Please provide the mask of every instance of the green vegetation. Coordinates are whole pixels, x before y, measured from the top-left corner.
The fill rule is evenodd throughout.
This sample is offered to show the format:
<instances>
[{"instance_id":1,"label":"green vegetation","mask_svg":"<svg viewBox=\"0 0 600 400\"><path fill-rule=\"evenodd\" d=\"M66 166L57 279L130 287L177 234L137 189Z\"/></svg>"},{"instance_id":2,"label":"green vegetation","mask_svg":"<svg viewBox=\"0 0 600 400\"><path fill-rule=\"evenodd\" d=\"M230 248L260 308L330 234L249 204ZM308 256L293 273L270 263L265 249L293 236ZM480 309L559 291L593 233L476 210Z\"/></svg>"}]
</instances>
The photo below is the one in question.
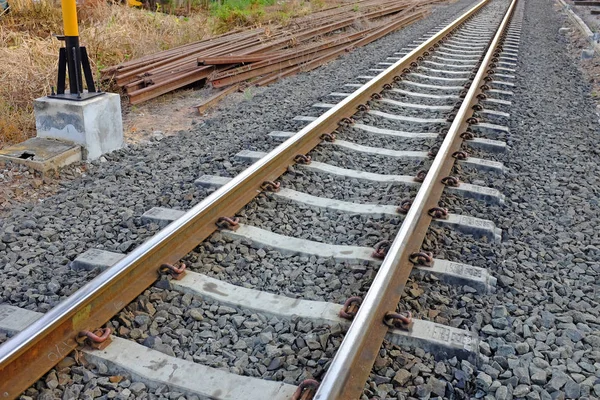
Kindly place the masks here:
<instances>
[{"instance_id":1,"label":"green vegetation","mask_svg":"<svg viewBox=\"0 0 600 400\"><path fill-rule=\"evenodd\" d=\"M236 26L245 26L259 22L265 14L265 7L271 6L275 4L277 0L224 0L212 2L209 6L209 14L216 19L216 24L215 29L218 33L222 33Z\"/></svg>"}]
</instances>

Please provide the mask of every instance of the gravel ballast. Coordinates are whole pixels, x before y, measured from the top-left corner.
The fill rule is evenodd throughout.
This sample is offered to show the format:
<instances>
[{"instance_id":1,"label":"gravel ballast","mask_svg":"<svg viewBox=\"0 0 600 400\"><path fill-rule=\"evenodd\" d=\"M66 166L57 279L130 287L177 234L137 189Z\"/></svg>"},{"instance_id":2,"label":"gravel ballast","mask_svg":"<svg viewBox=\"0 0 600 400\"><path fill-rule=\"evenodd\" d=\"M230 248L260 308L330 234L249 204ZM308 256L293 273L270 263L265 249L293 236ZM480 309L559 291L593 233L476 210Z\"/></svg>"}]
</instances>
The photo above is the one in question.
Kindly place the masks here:
<instances>
[{"instance_id":1,"label":"gravel ballast","mask_svg":"<svg viewBox=\"0 0 600 400\"><path fill-rule=\"evenodd\" d=\"M185 210L190 208L207 194L194 185L194 179L203 174L234 176L248 165L232 161L235 154L243 149L268 150L278 143L266 135L273 130L298 130L298 124L292 121L294 116L306 114L317 99L335 91L342 91L344 83L352 82L376 63L463 12L475 2L463 0L453 4L437 6L429 17L370 45L356 50L310 73L298 75L262 89L253 90L252 95L237 94L220 105L211 117L195 121L188 131L181 131L178 135L157 139L148 145L133 145L105 156L100 160L91 163L81 178L63 182L56 195L49 197L38 203L16 207L0 221L0 262L2 266L0 301L37 311L45 312L94 277L99 271L84 273L69 269L69 262L89 248L99 248L111 251L128 252L156 233L156 226L143 226L139 218L148 209L158 206Z\"/></svg>"},{"instance_id":2,"label":"gravel ballast","mask_svg":"<svg viewBox=\"0 0 600 400\"><path fill-rule=\"evenodd\" d=\"M586 82L566 53L566 41L558 34L565 16L556 12L551 3L539 0L524 2L525 8L515 91L509 124L511 130L510 149L506 164L512 173L506 175L503 191L507 198L506 207L493 211L497 224L506 231L501 250L502 264L496 269L500 286L497 294L486 299L481 312L483 319L482 335L487 341L485 352L489 359L480 369L477 380L480 389L491 399L505 399L511 396L531 399L596 398L600 396L600 353L598 279L600 268L598 194L599 165L597 144L600 138L597 113Z\"/></svg>"},{"instance_id":3,"label":"gravel ballast","mask_svg":"<svg viewBox=\"0 0 600 400\"><path fill-rule=\"evenodd\" d=\"M471 288L442 286L432 275L410 281L399 309L412 311L419 317L480 333L482 362L477 366L455 360L437 362L425 352L384 345L362 398L483 398L487 400L600 398L600 303L598 283L600 272L599 155L600 123L586 81L565 53L566 41L558 32L565 18L543 0L525 1L525 15L512 106L501 108L509 113L508 153L493 156L509 169L503 176L464 169L464 181L496 187L507 197L504 206L491 206L445 194L443 199L453 211L493 220L504 232L501 245L440 228L430 228L423 248L442 258L488 268L498 280L497 293L483 296ZM37 205L15 209L1 222L0 261L4 266L0 301L44 312L95 275L71 271L68 262L91 246L127 253L157 231L158 226L141 224L139 216L153 206L188 209L211 191L194 186L194 179L203 174L233 176L247 165L230 160L241 149L266 150L277 143L265 135L272 130L297 130L294 115L310 115L310 105L330 91L341 91L342 85L438 24L449 14L461 11L472 3L463 1L437 10L433 16L309 74L303 74L259 91L253 98L222 105L214 117L197 123L191 130L144 147L131 147L108 155L105 162L92 163L82 179L66 182L58 194ZM241 374L296 383L308 375L320 378L341 339L339 329L269 319L174 292L152 288L121 313L117 333L150 347L188 359ZM305 299L341 302L351 295L364 294L377 270L374 265L349 265L315 257L285 256L268 249L253 249L247 242L224 239L218 232L187 257L191 269L240 285ZM263 198L255 202L269 204L269 209L245 210L246 221L276 232L332 243L369 245L393 233L398 221L349 216ZM113 383L100 366L67 366L52 371L26 393L31 398L111 398L180 398L165 389L152 393L126 375ZM286 187L332 198L394 205L415 193L415 188L371 184L317 174L295 166L281 179ZM292 224L316 225L328 221L322 232L297 234ZM353 232L323 237L337 220ZM332 150L324 147L317 157L328 158ZM367 157L355 159L356 167L367 165ZM273 216L283 215L281 226L274 226ZM364 123L375 122L375 117L366 117ZM349 163L344 155L337 165Z\"/></svg>"}]
</instances>

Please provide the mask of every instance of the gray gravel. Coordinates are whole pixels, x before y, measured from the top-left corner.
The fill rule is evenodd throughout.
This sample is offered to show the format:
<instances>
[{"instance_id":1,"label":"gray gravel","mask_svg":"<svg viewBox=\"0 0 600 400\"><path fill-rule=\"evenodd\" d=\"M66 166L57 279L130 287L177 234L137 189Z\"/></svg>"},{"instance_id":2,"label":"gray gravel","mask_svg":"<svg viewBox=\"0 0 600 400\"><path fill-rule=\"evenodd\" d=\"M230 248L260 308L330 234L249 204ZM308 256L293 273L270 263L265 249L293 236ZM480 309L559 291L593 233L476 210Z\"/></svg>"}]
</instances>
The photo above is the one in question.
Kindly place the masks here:
<instances>
[{"instance_id":1,"label":"gray gravel","mask_svg":"<svg viewBox=\"0 0 600 400\"><path fill-rule=\"evenodd\" d=\"M265 194L252 202L241 212L236 215L241 216L241 222L250 224L278 234L324 243L339 245L372 246L381 241L393 239L401 224L401 216L373 215L355 214L332 211L317 207L308 206L300 203L276 200Z\"/></svg>"},{"instance_id":2,"label":"gray gravel","mask_svg":"<svg viewBox=\"0 0 600 400\"><path fill-rule=\"evenodd\" d=\"M506 233L502 247L445 229L431 229L423 247L440 257L493 269L499 280L499 293L485 298L466 288L447 287L431 276L409 282L400 310L412 310L418 317L480 332L485 339L480 351L490 360L479 368L452 360L437 364L428 353L385 346L363 397L428 398L511 398L571 398L600 396L600 326L597 321L600 309L596 282L599 272L597 176L597 126L582 78L567 58L550 52L562 48L553 25L560 26L549 4L528 6L531 41L521 51L517 94L511 120L511 152L504 158L512 170L505 176L491 177L464 169L465 181L499 187L509 198L505 208L484 206L444 196L453 209L477 216L492 215ZM0 261L5 264L0 301L40 311L47 310L93 276L70 271L67 263L90 246L126 253L158 230L156 226L142 226L138 217L152 206L186 209L212 191L194 187L193 180L201 174L235 175L248 164L229 161L241 149L267 149L275 143L264 135L271 130L296 130L294 115L318 115L310 106L319 93L341 89L342 84L365 71L383 51L389 54L433 25L435 17L317 70L258 91L255 97L220 107L216 117L197 123L191 130L144 147L131 147L105 157L109 162L92 164L86 177L65 184L63 191L39 205L23 207L1 222ZM306 377L320 378L341 339L341 329L306 324L301 321L279 321L154 288L145 293L113 322L118 334L173 355L241 374L297 383ZM188 256L191 268L242 286L258 288L295 297L341 302L350 295L364 294L375 272L374 266L337 264L330 260L283 255L269 249L257 250L239 241L232 242L216 234ZM371 245L394 234L398 221L347 215L269 200L267 196L252 203L269 209L247 208L242 214L249 222L277 232L331 243ZM26 394L33 398L97 398L180 398L164 388L152 393L126 376L112 383L101 366L69 367L51 372ZM416 191L398 186L365 184L352 180L317 175L296 167L283 177L284 186L331 198L394 204ZM347 152L325 148L312 153L339 166L368 168L366 157L358 157L349 164ZM381 118L365 116L361 121L398 130L427 131L415 124L381 122ZM547 91L549 79L561 92L550 100L525 92L525 88ZM381 164L405 170L406 164L375 157ZM537 69L557 64L552 78ZM316 231L300 232L293 224L316 227ZM469 3L462 1L448 7L457 12ZM559 129L567 122L571 133L568 137ZM562 81L575 82L564 91ZM577 105L575 112L563 104ZM347 232L336 231L336 226L343 226ZM429 126L436 133L441 126Z\"/></svg>"},{"instance_id":3,"label":"gray gravel","mask_svg":"<svg viewBox=\"0 0 600 400\"><path fill-rule=\"evenodd\" d=\"M323 174L309 171L300 167L287 169L295 172L286 174L281 177L282 187L293 189L316 196L353 202L373 204L389 204L393 205L400 204L403 199L411 198L415 196L418 190L418 186L414 185L387 184L383 183L375 183L356 179L352 179L329 174Z\"/></svg>"},{"instance_id":4,"label":"gray gravel","mask_svg":"<svg viewBox=\"0 0 600 400\"><path fill-rule=\"evenodd\" d=\"M318 325L295 318L284 320L234 308L175 291L152 288L121 312L112 322L113 326L120 335L165 354L217 368L223 368L232 373L295 384L299 384L303 379L320 379L341 341L342 328L338 326Z\"/></svg>"},{"instance_id":5,"label":"gray gravel","mask_svg":"<svg viewBox=\"0 0 600 400\"><path fill-rule=\"evenodd\" d=\"M87 273L70 270L67 263L89 248L128 252L156 232L141 224L139 218L145 211L155 206L188 209L208 192L195 188L194 179L203 174L234 176L246 165L230 161L235 153L243 149L267 149L277 143L265 135L272 130L295 130L299 126L291 120L296 115L305 114L316 99L333 91L341 91L343 84L362 74L376 62L393 53L433 28L457 15L472 4L472 0L462 0L454 4L437 6L430 17L345 56L308 74L300 74L262 89L255 90L253 96L236 95L219 106L214 114L205 119L198 118L188 131L144 145L133 145L107 155L100 161L92 162L82 178L64 182L57 194L39 203L16 207L0 221L0 263L3 267L0 277L0 301L42 312L46 311L91 279L98 271Z\"/></svg>"},{"instance_id":6,"label":"gray gravel","mask_svg":"<svg viewBox=\"0 0 600 400\"><path fill-rule=\"evenodd\" d=\"M360 400L375 399L429 399L463 399L469 397L465 393L472 392L476 382L472 377L475 367L467 361L459 361L455 358L445 361L436 361L433 355L420 349L403 348L384 342L364 392Z\"/></svg>"},{"instance_id":7,"label":"gray gravel","mask_svg":"<svg viewBox=\"0 0 600 400\"><path fill-rule=\"evenodd\" d=\"M431 146L436 142L434 139L419 139L399 138L390 136L374 134L358 129L347 128L338 130L339 133L337 138L365 146L374 147L380 147L400 151L404 150L409 151L428 151Z\"/></svg>"},{"instance_id":8,"label":"gray gravel","mask_svg":"<svg viewBox=\"0 0 600 400\"><path fill-rule=\"evenodd\" d=\"M414 159L400 158L357 152L339 147L327 146L321 146L309 153L313 161L320 161L343 168L390 175L402 175L415 176L418 171L429 169L430 161L427 159Z\"/></svg>"},{"instance_id":9,"label":"gray gravel","mask_svg":"<svg viewBox=\"0 0 600 400\"><path fill-rule=\"evenodd\" d=\"M600 398L600 355L598 351L600 300L597 295L600 270L600 254L597 227L600 221L597 210L598 198L598 117L586 82L566 53L564 39L557 34L565 16L556 13L550 3L534 0L525 3L525 16L517 70L518 75L510 122L512 147L508 163L513 173L506 176L504 191L508 199L506 206L497 214L497 223L507 231L502 250L504 261L497 271L501 289L496 296L490 297L482 313L484 321L483 336L487 337L489 362L482 366L478 378L489 398L526 397L530 399L583 398Z\"/></svg>"},{"instance_id":10,"label":"gray gravel","mask_svg":"<svg viewBox=\"0 0 600 400\"><path fill-rule=\"evenodd\" d=\"M184 260L191 270L240 286L269 292L295 298L343 303L348 297L365 294L376 272L376 265L368 263L337 263L333 259L284 254L270 248L256 249L248 241L225 239L220 233L216 233L187 256ZM242 255L234 257L233 253Z\"/></svg>"}]
</instances>

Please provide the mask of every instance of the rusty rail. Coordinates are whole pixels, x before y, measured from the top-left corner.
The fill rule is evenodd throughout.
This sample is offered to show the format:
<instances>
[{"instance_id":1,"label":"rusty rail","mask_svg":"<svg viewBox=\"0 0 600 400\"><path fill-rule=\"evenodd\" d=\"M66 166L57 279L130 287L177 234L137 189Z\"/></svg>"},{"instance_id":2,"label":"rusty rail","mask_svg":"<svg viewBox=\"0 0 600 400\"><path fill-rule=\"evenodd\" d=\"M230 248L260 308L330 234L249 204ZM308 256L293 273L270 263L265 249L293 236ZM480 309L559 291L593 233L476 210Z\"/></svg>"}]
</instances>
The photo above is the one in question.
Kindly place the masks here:
<instances>
[{"instance_id":1,"label":"rusty rail","mask_svg":"<svg viewBox=\"0 0 600 400\"><path fill-rule=\"evenodd\" d=\"M427 6L444 0L359 0L353 4L318 12L310 16L299 18L287 27L275 26L238 32L190 44L108 68L103 73L103 79L112 79L128 96L131 104L136 104L198 81L211 84L215 87L224 87L238 83L263 85L285 76L316 67L336 58L344 52L368 43L388 32L399 29L425 16L427 12ZM368 28L356 30L355 24L358 19L369 21Z\"/></svg>"}]
</instances>

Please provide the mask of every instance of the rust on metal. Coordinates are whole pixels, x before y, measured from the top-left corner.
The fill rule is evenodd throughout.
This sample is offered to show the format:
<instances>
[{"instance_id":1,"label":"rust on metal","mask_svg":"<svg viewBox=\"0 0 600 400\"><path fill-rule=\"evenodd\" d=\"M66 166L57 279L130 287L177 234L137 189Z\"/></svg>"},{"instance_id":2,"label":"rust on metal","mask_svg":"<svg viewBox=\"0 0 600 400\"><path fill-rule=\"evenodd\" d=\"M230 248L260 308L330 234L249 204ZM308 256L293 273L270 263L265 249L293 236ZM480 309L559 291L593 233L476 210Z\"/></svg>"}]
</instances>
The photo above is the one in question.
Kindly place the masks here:
<instances>
[{"instance_id":1,"label":"rust on metal","mask_svg":"<svg viewBox=\"0 0 600 400\"><path fill-rule=\"evenodd\" d=\"M319 385L319 382L313 379L306 379L300 383L292 397L292 400L311 400L314 396Z\"/></svg>"},{"instance_id":2,"label":"rust on metal","mask_svg":"<svg viewBox=\"0 0 600 400\"><path fill-rule=\"evenodd\" d=\"M452 154L452 157L458 160L466 160L468 157L469 156L467 152L462 150L458 151L457 151Z\"/></svg>"},{"instance_id":3,"label":"rust on metal","mask_svg":"<svg viewBox=\"0 0 600 400\"><path fill-rule=\"evenodd\" d=\"M458 178L453 176L447 176L441 179L441 183L447 186L452 187L458 187L460 184L460 182Z\"/></svg>"},{"instance_id":4,"label":"rust on metal","mask_svg":"<svg viewBox=\"0 0 600 400\"><path fill-rule=\"evenodd\" d=\"M342 308L339 313L339 316L342 318L352 320L358 311L359 307L362 302L362 298L357 296L352 296L346 300Z\"/></svg>"},{"instance_id":5,"label":"rust on metal","mask_svg":"<svg viewBox=\"0 0 600 400\"><path fill-rule=\"evenodd\" d=\"M475 136L474 137L474 133L469 131L465 131L460 134L460 137L465 140L473 140Z\"/></svg>"},{"instance_id":6,"label":"rust on metal","mask_svg":"<svg viewBox=\"0 0 600 400\"><path fill-rule=\"evenodd\" d=\"M173 279L178 280L180 280L185 276L186 272L186 264L182 263L178 267L172 264L168 263L164 263L160 266L159 271L163 272L167 272L171 275Z\"/></svg>"},{"instance_id":7,"label":"rust on metal","mask_svg":"<svg viewBox=\"0 0 600 400\"><path fill-rule=\"evenodd\" d=\"M441 219L447 219L449 215L449 212L447 208L441 207L431 207L433 208L429 209L428 213L432 218Z\"/></svg>"},{"instance_id":8,"label":"rust on metal","mask_svg":"<svg viewBox=\"0 0 600 400\"><path fill-rule=\"evenodd\" d=\"M433 256L431 252L425 252L422 251L413 253L409 256L409 260L412 264L422 266L431 267L433 264Z\"/></svg>"},{"instance_id":9,"label":"rust on metal","mask_svg":"<svg viewBox=\"0 0 600 400\"><path fill-rule=\"evenodd\" d=\"M334 133L325 133L321 135L321 138L323 141L330 142L330 143L335 141L336 139L336 134Z\"/></svg>"},{"instance_id":10,"label":"rust on metal","mask_svg":"<svg viewBox=\"0 0 600 400\"><path fill-rule=\"evenodd\" d=\"M355 122L353 118L351 117L345 117L341 119L338 124L343 127L348 127L354 124Z\"/></svg>"},{"instance_id":11,"label":"rust on metal","mask_svg":"<svg viewBox=\"0 0 600 400\"><path fill-rule=\"evenodd\" d=\"M200 114L202 114L215 105L226 96L230 94L240 90L242 86L235 84L224 89L220 91L206 99L201 103L195 106Z\"/></svg>"},{"instance_id":12,"label":"rust on metal","mask_svg":"<svg viewBox=\"0 0 600 400\"><path fill-rule=\"evenodd\" d=\"M403 214L405 214L409 211L412 204L412 200L408 199L406 199L402 201L400 206L397 208L397 212Z\"/></svg>"},{"instance_id":13,"label":"rust on metal","mask_svg":"<svg viewBox=\"0 0 600 400\"><path fill-rule=\"evenodd\" d=\"M410 311L407 311L406 315L396 312L387 312L384 317L383 321L385 325L391 328L398 329L406 331L410 331L413 325L412 314Z\"/></svg>"},{"instance_id":14,"label":"rust on metal","mask_svg":"<svg viewBox=\"0 0 600 400\"><path fill-rule=\"evenodd\" d=\"M265 85L286 76L315 68L357 47L363 46L393 31L401 28L423 17L429 12L427 6L436 3L441 0L428 0L420 3L415 0L361 0L358 13L349 4L333 9L322 10L305 17L299 17L287 26L267 26L233 32L125 62L117 66L105 68L102 72L102 79L115 81L117 85L124 89L132 104L136 104L197 81L211 84L216 88L239 84ZM357 17L370 22L357 29L355 23ZM210 100L212 104L227 93L221 95Z\"/></svg>"},{"instance_id":15,"label":"rust on metal","mask_svg":"<svg viewBox=\"0 0 600 400\"><path fill-rule=\"evenodd\" d=\"M222 216L217 219L216 223L215 223L217 227L221 229L236 230L239 225L239 218L235 217L231 218L231 217Z\"/></svg>"},{"instance_id":16,"label":"rust on metal","mask_svg":"<svg viewBox=\"0 0 600 400\"><path fill-rule=\"evenodd\" d=\"M302 164L306 165L311 163L311 159L312 160L310 156L302 154L299 154L294 157L294 162L299 163L297 164Z\"/></svg>"},{"instance_id":17,"label":"rust on metal","mask_svg":"<svg viewBox=\"0 0 600 400\"><path fill-rule=\"evenodd\" d=\"M274 192L278 192L280 190L281 182L277 181L266 181L261 184L261 189L264 191Z\"/></svg>"},{"instance_id":18,"label":"rust on metal","mask_svg":"<svg viewBox=\"0 0 600 400\"><path fill-rule=\"evenodd\" d=\"M414 181L419 183L423 182L425 178L427 175L427 171L423 170L419 170L414 178Z\"/></svg>"},{"instance_id":19,"label":"rust on metal","mask_svg":"<svg viewBox=\"0 0 600 400\"><path fill-rule=\"evenodd\" d=\"M77 341L82 344L85 344L90 347L97 350L102 350L108 346L111 343L110 336L112 332L110 328L106 327L95 331L84 330L78 333Z\"/></svg>"},{"instance_id":20,"label":"rust on metal","mask_svg":"<svg viewBox=\"0 0 600 400\"><path fill-rule=\"evenodd\" d=\"M374 246L374 250L372 254L373 258L384 259L387 254L387 252L392 242L385 240L378 243Z\"/></svg>"}]
</instances>

